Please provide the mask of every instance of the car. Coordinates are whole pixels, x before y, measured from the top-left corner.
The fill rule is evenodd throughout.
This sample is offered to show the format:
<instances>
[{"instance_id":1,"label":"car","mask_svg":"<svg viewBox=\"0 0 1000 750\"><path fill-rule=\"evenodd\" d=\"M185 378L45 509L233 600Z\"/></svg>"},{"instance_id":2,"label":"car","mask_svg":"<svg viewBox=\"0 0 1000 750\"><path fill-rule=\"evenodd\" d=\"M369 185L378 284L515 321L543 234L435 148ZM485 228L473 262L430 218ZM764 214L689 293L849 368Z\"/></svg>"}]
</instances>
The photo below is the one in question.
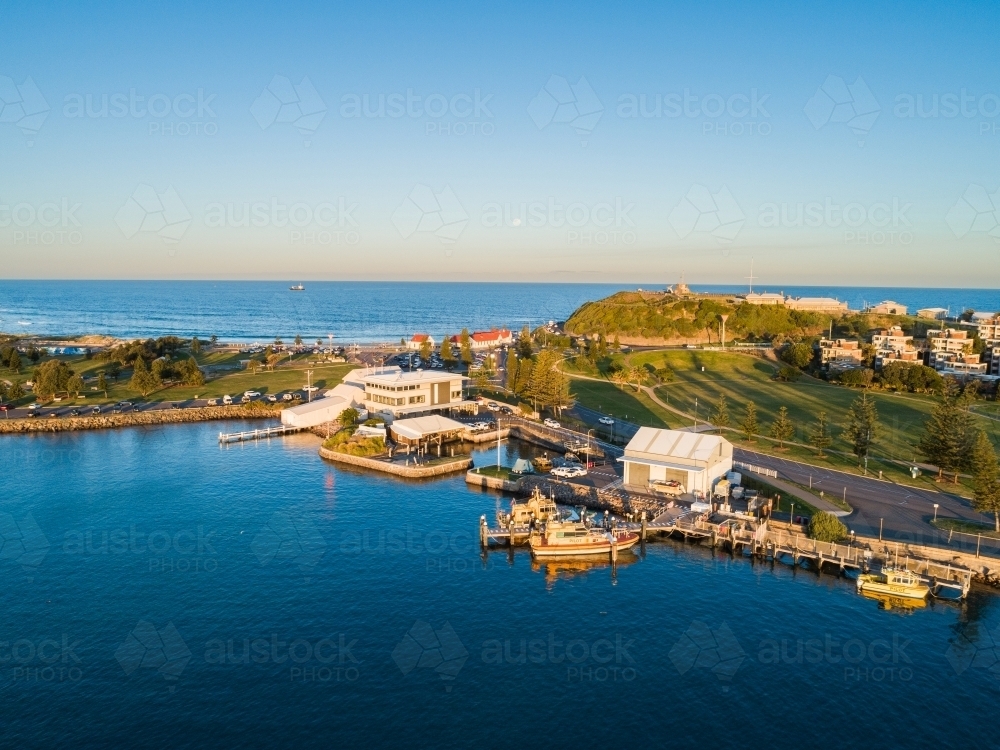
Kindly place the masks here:
<instances>
[{"instance_id":1,"label":"car","mask_svg":"<svg viewBox=\"0 0 1000 750\"><path fill-rule=\"evenodd\" d=\"M487 409L488 409L495 412L500 410L500 406L495 402L491 401L487 403Z\"/></svg>"},{"instance_id":2,"label":"car","mask_svg":"<svg viewBox=\"0 0 1000 750\"><path fill-rule=\"evenodd\" d=\"M566 475L570 478L581 477L586 476L588 472L586 468L582 466L572 466L568 468L569 473Z\"/></svg>"},{"instance_id":3,"label":"car","mask_svg":"<svg viewBox=\"0 0 1000 750\"><path fill-rule=\"evenodd\" d=\"M598 420L600 424L609 425L614 425L615 420L609 417L602 417Z\"/></svg>"},{"instance_id":4,"label":"car","mask_svg":"<svg viewBox=\"0 0 1000 750\"><path fill-rule=\"evenodd\" d=\"M555 420L550 418L546 418L542 423L546 426L554 429L558 429L561 427L560 423Z\"/></svg>"},{"instance_id":5,"label":"car","mask_svg":"<svg viewBox=\"0 0 1000 750\"><path fill-rule=\"evenodd\" d=\"M133 405L133 403L128 401L117 402L117 406L122 409L131 408Z\"/></svg>"},{"instance_id":6,"label":"car","mask_svg":"<svg viewBox=\"0 0 1000 750\"><path fill-rule=\"evenodd\" d=\"M101 414L101 407L99 406L94 406L91 411L92 414L97 415Z\"/></svg>"},{"instance_id":7,"label":"car","mask_svg":"<svg viewBox=\"0 0 1000 750\"><path fill-rule=\"evenodd\" d=\"M73 416L80 416L81 413L79 409L75 408L70 411L70 415Z\"/></svg>"},{"instance_id":8,"label":"car","mask_svg":"<svg viewBox=\"0 0 1000 750\"><path fill-rule=\"evenodd\" d=\"M206 406L215 406L219 405L219 399L215 398L210 398L206 400Z\"/></svg>"},{"instance_id":9,"label":"car","mask_svg":"<svg viewBox=\"0 0 1000 750\"><path fill-rule=\"evenodd\" d=\"M508 406L501 406L499 410L501 414L502 413L507 415L511 415L514 413L512 408Z\"/></svg>"},{"instance_id":10,"label":"car","mask_svg":"<svg viewBox=\"0 0 1000 750\"><path fill-rule=\"evenodd\" d=\"M230 405L234 402L232 396L228 395L224 395L222 400L224 405Z\"/></svg>"},{"instance_id":11,"label":"car","mask_svg":"<svg viewBox=\"0 0 1000 750\"><path fill-rule=\"evenodd\" d=\"M241 399L241 403L246 404L246 403L250 403L252 400L250 396L244 395Z\"/></svg>"},{"instance_id":12,"label":"car","mask_svg":"<svg viewBox=\"0 0 1000 750\"><path fill-rule=\"evenodd\" d=\"M269 394L265 397L268 402L273 403L277 402L277 397L273 394Z\"/></svg>"},{"instance_id":13,"label":"car","mask_svg":"<svg viewBox=\"0 0 1000 750\"><path fill-rule=\"evenodd\" d=\"M318 387L309 385L302 388L303 391L309 393L314 392L318 390Z\"/></svg>"},{"instance_id":14,"label":"car","mask_svg":"<svg viewBox=\"0 0 1000 750\"><path fill-rule=\"evenodd\" d=\"M281 396L282 401L286 401L287 402L292 401L294 397L291 393L286 393Z\"/></svg>"},{"instance_id":15,"label":"car","mask_svg":"<svg viewBox=\"0 0 1000 750\"><path fill-rule=\"evenodd\" d=\"M260 397L262 393L255 391L249 390L244 392L243 396L251 399Z\"/></svg>"},{"instance_id":16,"label":"car","mask_svg":"<svg viewBox=\"0 0 1000 750\"><path fill-rule=\"evenodd\" d=\"M570 469L564 466L557 466L559 467L554 467L549 471L550 475L563 478L568 478Z\"/></svg>"},{"instance_id":17,"label":"car","mask_svg":"<svg viewBox=\"0 0 1000 750\"><path fill-rule=\"evenodd\" d=\"M29 410L36 410L40 408L40 404L36 402L31 404L28 407Z\"/></svg>"}]
</instances>

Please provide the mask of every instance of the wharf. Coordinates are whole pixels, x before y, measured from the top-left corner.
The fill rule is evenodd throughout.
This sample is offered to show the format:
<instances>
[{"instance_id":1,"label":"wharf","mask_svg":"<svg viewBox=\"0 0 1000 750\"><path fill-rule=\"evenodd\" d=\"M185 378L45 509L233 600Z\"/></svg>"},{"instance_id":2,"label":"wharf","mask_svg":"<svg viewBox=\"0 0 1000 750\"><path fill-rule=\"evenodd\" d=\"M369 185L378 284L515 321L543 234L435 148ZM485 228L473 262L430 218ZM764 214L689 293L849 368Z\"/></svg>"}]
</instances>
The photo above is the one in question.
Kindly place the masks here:
<instances>
[{"instance_id":1,"label":"wharf","mask_svg":"<svg viewBox=\"0 0 1000 750\"><path fill-rule=\"evenodd\" d=\"M234 433L219 433L219 444L227 444L235 442L241 442L273 438L304 431L307 428L281 425L274 427Z\"/></svg>"}]
</instances>

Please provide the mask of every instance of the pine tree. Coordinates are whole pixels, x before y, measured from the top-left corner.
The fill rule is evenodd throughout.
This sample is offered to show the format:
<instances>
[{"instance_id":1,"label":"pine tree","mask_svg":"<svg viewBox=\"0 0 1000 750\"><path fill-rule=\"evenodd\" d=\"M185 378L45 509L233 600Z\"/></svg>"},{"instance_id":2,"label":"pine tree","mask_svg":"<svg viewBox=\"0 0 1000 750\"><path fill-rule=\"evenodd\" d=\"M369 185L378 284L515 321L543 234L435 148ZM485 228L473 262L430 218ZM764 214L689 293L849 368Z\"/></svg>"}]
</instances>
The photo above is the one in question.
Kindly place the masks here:
<instances>
[{"instance_id":1,"label":"pine tree","mask_svg":"<svg viewBox=\"0 0 1000 750\"><path fill-rule=\"evenodd\" d=\"M946 383L941 398L924 426L924 432L918 444L918 449L927 461L937 466L939 470L938 481L943 481L945 472L954 472L956 484L958 480L958 472L969 453L969 446L971 435L971 420L964 406L962 395L954 381L949 379Z\"/></svg>"},{"instance_id":2,"label":"pine tree","mask_svg":"<svg viewBox=\"0 0 1000 750\"><path fill-rule=\"evenodd\" d=\"M201 352L201 343L197 336L192 338L190 349L192 353L196 355Z\"/></svg>"},{"instance_id":3,"label":"pine tree","mask_svg":"<svg viewBox=\"0 0 1000 750\"><path fill-rule=\"evenodd\" d=\"M186 363L186 369L185 384L191 386L202 386L205 382L204 375L198 366L194 357L190 357Z\"/></svg>"},{"instance_id":4,"label":"pine tree","mask_svg":"<svg viewBox=\"0 0 1000 750\"><path fill-rule=\"evenodd\" d=\"M429 337L425 338L420 347L420 356L423 361L426 362L430 359L432 351L432 347L431 342Z\"/></svg>"},{"instance_id":5,"label":"pine tree","mask_svg":"<svg viewBox=\"0 0 1000 750\"><path fill-rule=\"evenodd\" d=\"M824 450L832 444L832 437L830 434L827 421L827 412L821 411L818 415L812 429L809 439L810 444L818 450L817 457L825 457Z\"/></svg>"},{"instance_id":6,"label":"pine tree","mask_svg":"<svg viewBox=\"0 0 1000 750\"><path fill-rule=\"evenodd\" d=\"M454 364L455 359L450 335L445 334L442 340L440 348L440 354L445 366L450 368Z\"/></svg>"},{"instance_id":7,"label":"pine tree","mask_svg":"<svg viewBox=\"0 0 1000 750\"><path fill-rule=\"evenodd\" d=\"M788 416L788 412L786 407L782 406L771 425L769 433L772 438L778 441L779 450L784 448L784 442L790 439L794 434L794 426Z\"/></svg>"},{"instance_id":8,"label":"pine tree","mask_svg":"<svg viewBox=\"0 0 1000 750\"><path fill-rule=\"evenodd\" d=\"M467 366L471 365L473 359L473 355L471 343L471 337L467 328L463 328L460 337L460 360Z\"/></svg>"},{"instance_id":9,"label":"pine tree","mask_svg":"<svg viewBox=\"0 0 1000 750\"><path fill-rule=\"evenodd\" d=\"M129 382L129 389L140 394L145 398L157 387L155 380L150 372L147 368L144 360L140 357L135 360L134 368L132 377Z\"/></svg>"},{"instance_id":10,"label":"pine tree","mask_svg":"<svg viewBox=\"0 0 1000 750\"><path fill-rule=\"evenodd\" d=\"M524 325L518 337L516 349L518 354L522 359L533 357L533 350L530 331L527 325Z\"/></svg>"},{"instance_id":11,"label":"pine tree","mask_svg":"<svg viewBox=\"0 0 1000 750\"><path fill-rule=\"evenodd\" d=\"M721 393L716 408L711 417L712 422L719 430L720 435L723 429L729 426L730 422L730 417L728 411L726 395Z\"/></svg>"},{"instance_id":12,"label":"pine tree","mask_svg":"<svg viewBox=\"0 0 1000 750\"><path fill-rule=\"evenodd\" d=\"M757 417L757 410L754 401L749 401L746 406L745 415L741 425L741 429L747 442L754 442L755 435L759 432L759 427Z\"/></svg>"},{"instance_id":13,"label":"pine tree","mask_svg":"<svg viewBox=\"0 0 1000 750\"><path fill-rule=\"evenodd\" d=\"M506 374L505 387L509 392L516 393L517 380L520 361L516 356L511 355L506 358Z\"/></svg>"},{"instance_id":14,"label":"pine tree","mask_svg":"<svg viewBox=\"0 0 1000 750\"><path fill-rule=\"evenodd\" d=\"M995 450L985 431L978 429L972 446L970 460L970 467L973 477L973 485L974 489L973 506L980 513L994 513L996 531L1000 532L1000 467Z\"/></svg>"},{"instance_id":15,"label":"pine tree","mask_svg":"<svg viewBox=\"0 0 1000 750\"><path fill-rule=\"evenodd\" d=\"M868 456L872 444L878 436L881 426L879 422L875 400L864 391L850 406L847 415L847 424L844 431L845 438L851 443L853 453L860 459Z\"/></svg>"},{"instance_id":16,"label":"pine tree","mask_svg":"<svg viewBox=\"0 0 1000 750\"><path fill-rule=\"evenodd\" d=\"M15 380L9 391L10 400L14 401L23 398L26 394L20 380Z\"/></svg>"},{"instance_id":17,"label":"pine tree","mask_svg":"<svg viewBox=\"0 0 1000 750\"><path fill-rule=\"evenodd\" d=\"M102 371L98 373L97 386L99 390L104 392L105 398L107 397L107 393L108 387L107 380L104 372Z\"/></svg>"},{"instance_id":18,"label":"pine tree","mask_svg":"<svg viewBox=\"0 0 1000 750\"><path fill-rule=\"evenodd\" d=\"M10 356L9 363L9 368L15 372L20 372L22 365L21 359L18 352L15 348Z\"/></svg>"}]
</instances>

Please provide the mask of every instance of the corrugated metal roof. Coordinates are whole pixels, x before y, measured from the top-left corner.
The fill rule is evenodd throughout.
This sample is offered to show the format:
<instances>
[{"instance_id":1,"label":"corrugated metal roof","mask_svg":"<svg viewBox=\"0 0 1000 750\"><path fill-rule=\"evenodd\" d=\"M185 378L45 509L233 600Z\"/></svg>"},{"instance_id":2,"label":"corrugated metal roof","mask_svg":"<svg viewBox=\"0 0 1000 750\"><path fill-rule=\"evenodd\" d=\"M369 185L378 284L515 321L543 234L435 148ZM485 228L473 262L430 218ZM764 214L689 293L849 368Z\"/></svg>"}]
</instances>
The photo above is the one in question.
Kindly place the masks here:
<instances>
[{"instance_id":1,"label":"corrugated metal roof","mask_svg":"<svg viewBox=\"0 0 1000 750\"><path fill-rule=\"evenodd\" d=\"M630 451L671 458L705 461L718 453L720 445L725 441L723 437L678 430L670 430L647 427L641 427L626 447L626 458Z\"/></svg>"}]
</instances>

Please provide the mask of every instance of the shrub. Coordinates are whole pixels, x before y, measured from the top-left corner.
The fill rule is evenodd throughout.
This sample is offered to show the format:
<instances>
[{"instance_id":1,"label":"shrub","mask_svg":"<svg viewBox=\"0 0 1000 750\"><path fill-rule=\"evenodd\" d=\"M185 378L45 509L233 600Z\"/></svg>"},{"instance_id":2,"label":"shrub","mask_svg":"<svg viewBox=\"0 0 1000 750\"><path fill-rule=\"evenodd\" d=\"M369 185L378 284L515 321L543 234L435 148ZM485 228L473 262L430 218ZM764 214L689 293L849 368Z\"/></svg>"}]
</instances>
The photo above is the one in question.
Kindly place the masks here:
<instances>
[{"instance_id":1,"label":"shrub","mask_svg":"<svg viewBox=\"0 0 1000 750\"><path fill-rule=\"evenodd\" d=\"M848 532L846 526L835 516L829 513L823 512L818 512L813 515L808 526L808 536L819 541L830 542L836 542L846 537Z\"/></svg>"},{"instance_id":2,"label":"shrub","mask_svg":"<svg viewBox=\"0 0 1000 750\"><path fill-rule=\"evenodd\" d=\"M790 366L782 366L774 376L776 380L784 382L793 382L799 379L801 372L797 368Z\"/></svg>"}]
</instances>

